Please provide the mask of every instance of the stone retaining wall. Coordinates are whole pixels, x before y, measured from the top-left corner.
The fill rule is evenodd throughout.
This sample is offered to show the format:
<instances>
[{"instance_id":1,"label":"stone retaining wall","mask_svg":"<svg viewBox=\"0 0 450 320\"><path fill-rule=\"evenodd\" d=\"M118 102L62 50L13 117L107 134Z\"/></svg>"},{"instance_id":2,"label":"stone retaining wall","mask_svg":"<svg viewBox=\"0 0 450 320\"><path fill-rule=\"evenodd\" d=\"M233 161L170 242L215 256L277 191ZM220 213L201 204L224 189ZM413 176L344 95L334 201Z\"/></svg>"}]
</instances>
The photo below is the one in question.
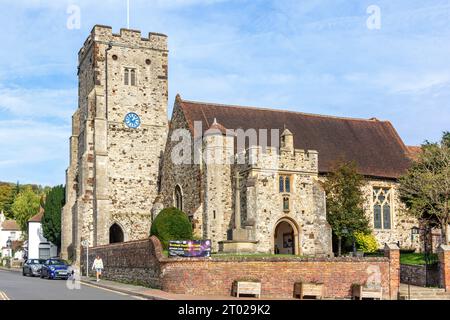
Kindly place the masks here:
<instances>
[{"instance_id":1,"label":"stone retaining wall","mask_svg":"<svg viewBox=\"0 0 450 320\"><path fill-rule=\"evenodd\" d=\"M281 257L262 257L198 258L188 259L163 257L161 245L156 237L144 240L103 246L88 249L90 265L97 254L102 258L105 266L104 277L108 279L141 284L173 293L199 295L218 295L227 296L231 295L232 284L236 280L249 278L262 281L262 298L292 298L295 281L317 281L325 284L325 297L344 298L350 297L352 284L365 282L370 277L379 276L383 290L384 299L397 299L399 284L399 248L386 248L387 257L367 258L329 258ZM85 265L85 252L83 252L82 264Z\"/></svg>"},{"instance_id":2,"label":"stone retaining wall","mask_svg":"<svg viewBox=\"0 0 450 320\"><path fill-rule=\"evenodd\" d=\"M424 287L428 286L437 287L441 287L440 278L440 269L439 264L432 266L427 267L426 265L411 265L401 264L400 269L400 282L402 283L414 285Z\"/></svg>"}]
</instances>

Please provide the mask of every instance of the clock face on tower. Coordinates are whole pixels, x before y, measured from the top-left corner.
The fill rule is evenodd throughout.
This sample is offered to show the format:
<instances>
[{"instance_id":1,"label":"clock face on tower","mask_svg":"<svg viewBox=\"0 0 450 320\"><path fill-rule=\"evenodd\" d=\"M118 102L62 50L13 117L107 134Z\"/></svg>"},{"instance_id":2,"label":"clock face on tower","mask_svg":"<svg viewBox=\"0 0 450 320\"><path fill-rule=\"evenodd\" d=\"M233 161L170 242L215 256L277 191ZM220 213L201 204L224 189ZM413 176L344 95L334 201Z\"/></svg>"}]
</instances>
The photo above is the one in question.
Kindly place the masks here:
<instances>
[{"instance_id":1,"label":"clock face on tower","mask_svg":"<svg viewBox=\"0 0 450 320\"><path fill-rule=\"evenodd\" d=\"M139 117L136 113L131 112L127 114L126 115L124 121L126 125L130 128L135 129L139 127L141 123L141 121Z\"/></svg>"}]
</instances>

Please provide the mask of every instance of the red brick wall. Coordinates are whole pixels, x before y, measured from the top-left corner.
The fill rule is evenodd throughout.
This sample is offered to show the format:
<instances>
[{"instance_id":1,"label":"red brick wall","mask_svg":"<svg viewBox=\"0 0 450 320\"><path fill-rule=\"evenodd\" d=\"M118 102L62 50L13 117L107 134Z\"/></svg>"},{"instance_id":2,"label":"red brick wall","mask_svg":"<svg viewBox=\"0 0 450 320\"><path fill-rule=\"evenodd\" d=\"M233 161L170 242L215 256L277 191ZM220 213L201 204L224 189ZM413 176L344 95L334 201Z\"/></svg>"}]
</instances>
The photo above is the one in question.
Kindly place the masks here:
<instances>
[{"instance_id":1,"label":"red brick wall","mask_svg":"<svg viewBox=\"0 0 450 320\"><path fill-rule=\"evenodd\" d=\"M441 276L441 282L443 286L446 290L448 292L450 292L450 246L446 245L441 245L438 251L439 258L440 262Z\"/></svg>"},{"instance_id":2,"label":"red brick wall","mask_svg":"<svg viewBox=\"0 0 450 320\"><path fill-rule=\"evenodd\" d=\"M150 286L174 293L198 295L211 295L230 296L234 280L245 278L258 279L262 284L262 298L292 298L295 281L317 281L325 283L325 296L340 298L350 297L352 284L365 282L369 276L369 271L374 268L379 268L384 295L385 299L396 299L399 285L399 251L387 249L389 253L387 257L372 258L303 258L299 257L285 258L238 258L228 259L224 258L198 259L163 258L160 242L154 237L146 240L100 247L90 249L92 260L95 254L102 256L105 267L104 277L111 279L132 282L137 279Z\"/></svg>"}]
</instances>

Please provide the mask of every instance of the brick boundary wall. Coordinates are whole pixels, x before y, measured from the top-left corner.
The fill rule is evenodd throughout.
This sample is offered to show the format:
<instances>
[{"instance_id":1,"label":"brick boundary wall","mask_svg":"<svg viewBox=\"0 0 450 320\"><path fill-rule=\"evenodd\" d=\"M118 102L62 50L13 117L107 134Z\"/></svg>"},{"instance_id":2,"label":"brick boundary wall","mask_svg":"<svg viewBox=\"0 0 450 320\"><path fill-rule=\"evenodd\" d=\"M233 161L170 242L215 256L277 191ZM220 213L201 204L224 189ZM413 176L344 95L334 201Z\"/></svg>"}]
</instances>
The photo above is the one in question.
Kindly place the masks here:
<instances>
[{"instance_id":1,"label":"brick boundary wall","mask_svg":"<svg viewBox=\"0 0 450 320\"><path fill-rule=\"evenodd\" d=\"M205 296L209 295L230 296L233 282L239 279L251 279L260 280L262 284L262 298L292 298L295 281L318 281L324 283L325 289L325 297L338 298L350 298L352 284L365 282L374 271L380 271L384 299L397 299L399 288L400 278L399 249L394 245L385 247L385 257L354 258L344 257L338 258L268 257L196 258L188 259L163 257L161 244L156 237L143 240L89 248L89 260L91 265L96 254L102 257L105 266L104 277L108 279L139 284L173 293L199 295ZM82 269L84 269L86 251L82 251Z\"/></svg>"},{"instance_id":2,"label":"brick boundary wall","mask_svg":"<svg viewBox=\"0 0 450 320\"><path fill-rule=\"evenodd\" d=\"M450 245L441 245L438 249L438 253L440 265L441 275L441 283L443 287L448 292L450 292Z\"/></svg>"}]
</instances>

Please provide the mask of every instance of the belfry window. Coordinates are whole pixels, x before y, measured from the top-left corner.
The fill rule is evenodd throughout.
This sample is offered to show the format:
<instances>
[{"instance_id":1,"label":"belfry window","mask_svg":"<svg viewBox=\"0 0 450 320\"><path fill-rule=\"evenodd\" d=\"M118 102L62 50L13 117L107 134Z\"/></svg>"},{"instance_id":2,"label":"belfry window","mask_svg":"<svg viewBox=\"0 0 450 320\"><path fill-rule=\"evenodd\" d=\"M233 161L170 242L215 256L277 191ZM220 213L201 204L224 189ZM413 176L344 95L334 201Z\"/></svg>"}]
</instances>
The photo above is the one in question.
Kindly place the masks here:
<instances>
[{"instance_id":1,"label":"belfry window","mask_svg":"<svg viewBox=\"0 0 450 320\"><path fill-rule=\"evenodd\" d=\"M181 187L178 184L175 188L175 205L177 209L182 210L183 210L183 199Z\"/></svg>"},{"instance_id":2,"label":"belfry window","mask_svg":"<svg viewBox=\"0 0 450 320\"><path fill-rule=\"evenodd\" d=\"M388 188L377 188L373 187L373 199L374 221L374 228L377 229L387 229L387 230L391 229L391 205L392 189Z\"/></svg>"},{"instance_id":3,"label":"belfry window","mask_svg":"<svg viewBox=\"0 0 450 320\"><path fill-rule=\"evenodd\" d=\"M132 68L125 68L124 71L124 85L127 85L136 86L136 69Z\"/></svg>"},{"instance_id":4,"label":"belfry window","mask_svg":"<svg viewBox=\"0 0 450 320\"><path fill-rule=\"evenodd\" d=\"M279 192L282 193L287 192L285 193L290 193L291 191L291 177L287 175L280 175L279 178Z\"/></svg>"}]
</instances>

